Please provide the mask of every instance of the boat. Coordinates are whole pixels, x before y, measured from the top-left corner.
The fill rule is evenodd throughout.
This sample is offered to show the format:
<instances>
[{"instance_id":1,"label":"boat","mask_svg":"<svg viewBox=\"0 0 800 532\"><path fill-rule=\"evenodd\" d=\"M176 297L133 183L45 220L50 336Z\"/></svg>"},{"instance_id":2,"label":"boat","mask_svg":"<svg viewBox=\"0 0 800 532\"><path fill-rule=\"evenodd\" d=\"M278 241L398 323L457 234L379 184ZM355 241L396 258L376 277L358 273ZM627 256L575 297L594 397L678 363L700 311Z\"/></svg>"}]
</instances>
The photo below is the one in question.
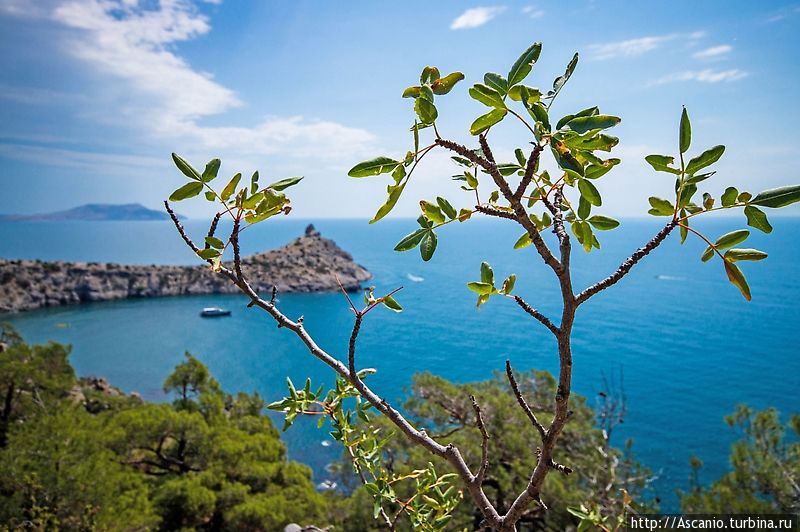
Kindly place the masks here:
<instances>
[{"instance_id":1,"label":"boat","mask_svg":"<svg viewBox=\"0 0 800 532\"><path fill-rule=\"evenodd\" d=\"M232 311L216 307L206 307L200 313L201 317L213 317L230 316Z\"/></svg>"}]
</instances>

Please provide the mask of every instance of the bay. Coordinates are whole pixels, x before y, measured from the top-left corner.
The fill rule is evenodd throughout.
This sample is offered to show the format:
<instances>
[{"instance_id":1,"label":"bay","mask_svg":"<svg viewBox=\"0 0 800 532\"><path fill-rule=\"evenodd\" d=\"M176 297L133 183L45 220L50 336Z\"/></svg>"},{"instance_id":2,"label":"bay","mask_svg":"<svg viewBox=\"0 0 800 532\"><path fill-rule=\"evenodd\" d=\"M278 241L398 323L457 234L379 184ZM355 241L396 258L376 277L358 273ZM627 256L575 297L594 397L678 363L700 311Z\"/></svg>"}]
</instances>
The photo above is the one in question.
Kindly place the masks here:
<instances>
[{"instance_id":1,"label":"bay","mask_svg":"<svg viewBox=\"0 0 800 532\"><path fill-rule=\"evenodd\" d=\"M666 510L676 509L675 488L687 486L689 457L694 453L706 463L700 478L707 483L727 471L729 447L738 435L722 421L741 402L757 408L776 407L785 417L800 410L800 357L795 343L800 320L795 304L800 294L797 266L800 252L792 243L800 225L797 218L775 218L772 236L754 232L747 245L770 252L766 262L742 265L754 295L750 304L728 282L720 262L700 263L704 243L692 237L683 247L673 235L615 287L599 294L579 309L574 332L574 390L594 403L605 378L622 374L627 406L625 422L614 431L615 445L633 437L635 455L657 475L653 488ZM312 220L324 237L333 239L373 273L378 294L404 285L397 297L405 309L401 315L378 309L370 314L359 339L359 366L379 369L370 379L378 392L392 401L401 399L415 372L428 371L458 382L481 380L502 369L507 357L518 370L533 368L557 371L555 344L549 332L501 297L478 309L465 283L478 279L481 260L490 261L498 278L517 273L517 293L546 314L557 318L560 307L556 282L533 248L511 249L521 232L510 223L474 220L463 226L452 224L441 231L438 250L431 263L423 263L417 252L397 253L391 250L397 241L415 228L415 221L399 219L368 225L364 220ZM100 375L126 391L137 391L150 400L165 400L160 384L188 350L204 362L227 391L257 391L270 401L281 398L287 376L301 384L309 376L314 383L332 383L331 370L306 352L300 342L238 296L194 296L100 303L0 316L15 325L29 342L59 341L73 345L71 361L80 375ZM13 258L154 264L196 264L194 257L167 222L0 222L0 257ZM324 348L344 360L353 317L342 294L279 294L281 309L293 318L303 315L306 327ZM577 248L573 252L574 285L582 288L604 277L660 228L657 220L626 219L619 230L599 234L604 249L587 255ZM335 446L323 447L326 434L307 422L284 433L291 457L311 465L318 482L326 478L325 466L340 455ZM287 219L250 228L241 241L245 254L277 247L300 235L310 221ZM700 226L713 237L744 225L740 219L719 218ZM231 319L203 320L197 313L206 305L232 309ZM186 221L189 232L200 237L206 229L200 221Z\"/></svg>"}]
</instances>

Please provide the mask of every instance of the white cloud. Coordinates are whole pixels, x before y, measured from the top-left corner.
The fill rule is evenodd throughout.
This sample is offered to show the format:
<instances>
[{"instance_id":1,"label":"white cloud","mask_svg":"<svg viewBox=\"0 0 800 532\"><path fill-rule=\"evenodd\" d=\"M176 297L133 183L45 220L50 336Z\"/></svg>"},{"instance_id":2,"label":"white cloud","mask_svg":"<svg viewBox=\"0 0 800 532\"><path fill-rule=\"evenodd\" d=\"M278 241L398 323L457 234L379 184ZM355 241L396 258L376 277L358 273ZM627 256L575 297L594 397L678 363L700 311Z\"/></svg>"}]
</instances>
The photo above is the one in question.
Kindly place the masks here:
<instances>
[{"instance_id":1,"label":"white cloud","mask_svg":"<svg viewBox=\"0 0 800 532\"><path fill-rule=\"evenodd\" d=\"M451 24L450 29L452 30L476 28L485 24L507 9L503 6L490 6L488 7L478 7L468 9L454 20Z\"/></svg>"},{"instance_id":2,"label":"white cloud","mask_svg":"<svg viewBox=\"0 0 800 532\"><path fill-rule=\"evenodd\" d=\"M668 83L677 82L694 81L706 83L715 83L736 81L747 77L749 73L738 69L720 70L705 69L700 71L690 71L678 72L671 74L649 83L649 86L660 85Z\"/></svg>"},{"instance_id":3,"label":"white cloud","mask_svg":"<svg viewBox=\"0 0 800 532\"><path fill-rule=\"evenodd\" d=\"M29 10L22 10L27 4L18 0L0 0L3 11L21 16L39 16L48 18L72 30L64 46L65 51L107 77L104 90L117 106L112 113L102 113L103 119L142 129L151 137L168 139L172 145L190 146L197 151L215 151L243 159L258 159L262 154L278 153L289 156L302 156L330 162L362 154L373 147L374 136L368 131L316 118L269 116L247 125L206 126L201 122L204 118L224 113L242 104L235 92L216 81L211 74L196 70L174 50L175 44L202 36L211 30L210 22L190 0L68 0L31 2ZM26 93L13 87L0 86L0 98L30 104L40 103L57 94L42 90ZM221 0L202 0L207 3L217 3Z\"/></svg>"},{"instance_id":4,"label":"white cloud","mask_svg":"<svg viewBox=\"0 0 800 532\"><path fill-rule=\"evenodd\" d=\"M621 41L606 43L591 44L588 48L590 58L598 60L602 60L623 57L633 57L641 55L656 49L665 43L681 39L688 41L695 41L705 36L704 32L694 32L687 34L679 33L656 36L649 36Z\"/></svg>"},{"instance_id":5,"label":"white cloud","mask_svg":"<svg viewBox=\"0 0 800 532\"><path fill-rule=\"evenodd\" d=\"M522 8L522 13L527 15L529 18L534 19L540 18L545 15L545 11L534 6L530 5Z\"/></svg>"},{"instance_id":6,"label":"white cloud","mask_svg":"<svg viewBox=\"0 0 800 532\"><path fill-rule=\"evenodd\" d=\"M699 59L715 59L728 54L733 50L733 47L729 45L719 45L702 50L694 53L692 57Z\"/></svg>"}]
</instances>

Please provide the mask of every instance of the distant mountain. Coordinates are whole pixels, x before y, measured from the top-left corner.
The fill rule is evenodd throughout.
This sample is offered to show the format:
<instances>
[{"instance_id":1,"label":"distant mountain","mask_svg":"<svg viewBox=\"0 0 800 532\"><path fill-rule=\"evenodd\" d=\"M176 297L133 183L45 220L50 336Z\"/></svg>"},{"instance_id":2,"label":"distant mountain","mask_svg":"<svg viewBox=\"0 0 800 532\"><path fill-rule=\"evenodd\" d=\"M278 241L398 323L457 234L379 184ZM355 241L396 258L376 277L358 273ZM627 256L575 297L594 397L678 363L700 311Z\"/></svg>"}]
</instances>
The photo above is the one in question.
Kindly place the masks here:
<instances>
[{"instance_id":1,"label":"distant mountain","mask_svg":"<svg viewBox=\"0 0 800 532\"><path fill-rule=\"evenodd\" d=\"M169 219L167 212L149 209L140 204L87 204L67 210L49 213L26 215L0 215L0 220L5 221L63 221L68 220L91 221L142 221L165 220Z\"/></svg>"}]
</instances>

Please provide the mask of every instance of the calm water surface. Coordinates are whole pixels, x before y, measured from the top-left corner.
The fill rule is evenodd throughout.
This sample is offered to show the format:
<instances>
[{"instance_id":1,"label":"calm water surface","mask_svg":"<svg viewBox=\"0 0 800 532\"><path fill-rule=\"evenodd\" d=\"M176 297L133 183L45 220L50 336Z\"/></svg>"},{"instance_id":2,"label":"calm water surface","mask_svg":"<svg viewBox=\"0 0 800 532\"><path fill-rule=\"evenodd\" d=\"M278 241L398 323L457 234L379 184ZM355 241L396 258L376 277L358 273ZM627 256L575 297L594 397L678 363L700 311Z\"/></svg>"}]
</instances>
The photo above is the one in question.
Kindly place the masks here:
<instances>
[{"instance_id":1,"label":"calm water surface","mask_svg":"<svg viewBox=\"0 0 800 532\"><path fill-rule=\"evenodd\" d=\"M728 282L719 262L701 263L698 258L704 246L692 239L682 248L674 235L613 289L600 294L579 309L574 332L574 390L595 400L603 375L623 371L629 414L614 436L617 444L632 436L637 457L659 475L654 488L668 509L675 506L674 488L687 486L689 455L698 454L706 464L702 477L707 482L727 470L729 445L737 436L722 421L739 403L777 407L783 415L800 411L800 359L796 345L800 319L795 303L800 295L799 248L794 244L800 219L775 219L773 235L754 234L748 244L771 253L764 263L743 265L755 297L748 304ZM480 221L441 231L437 253L430 263L422 263L417 252L393 253L392 246L415 226L413 220L393 220L370 226L360 220L319 220L314 224L374 273L379 292L404 285L397 297L406 309L401 315L379 310L370 314L359 340L359 365L377 367L371 385L388 398L401 398L415 371L427 370L458 382L486 379L509 358L517 369L536 368L557 371L555 344L550 333L506 300L492 300L477 312L466 282L478 279L480 261L487 258L500 278L517 273L517 292L542 311L558 317L558 287L532 247L518 251L511 249L520 232L513 225ZM258 391L270 401L282 396L287 376L300 383L309 375L315 383L331 383L331 371L305 352L300 342L238 296L197 296L99 303L6 316L30 342L56 341L73 344L71 359L79 375L101 375L126 391L137 391L149 400L164 400L160 385L187 350L205 362L226 390ZM194 264L194 259L167 222L43 223L0 223L1 257L153 264ZM281 295L280 306L290 317L305 316L306 327L324 348L344 359L352 317L341 294ZM630 219L616 231L601 234L602 253L574 252L574 285L581 288L605 276L660 228L656 221ZM313 466L318 481L325 478L324 466L339 455L337 449L320 445L326 436L308 423L284 434L292 457ZM308 220L283 220L249 229L242 243L247 253L276 247L301 234ZM197 314L203 306L220 306L234 310L231 319L203 320ZM740 220L719 219L703 226L714 236L741 226ZM205 232L202 223L189 221L188 230L199 237Z\"/></svg>"}]
</instances>

